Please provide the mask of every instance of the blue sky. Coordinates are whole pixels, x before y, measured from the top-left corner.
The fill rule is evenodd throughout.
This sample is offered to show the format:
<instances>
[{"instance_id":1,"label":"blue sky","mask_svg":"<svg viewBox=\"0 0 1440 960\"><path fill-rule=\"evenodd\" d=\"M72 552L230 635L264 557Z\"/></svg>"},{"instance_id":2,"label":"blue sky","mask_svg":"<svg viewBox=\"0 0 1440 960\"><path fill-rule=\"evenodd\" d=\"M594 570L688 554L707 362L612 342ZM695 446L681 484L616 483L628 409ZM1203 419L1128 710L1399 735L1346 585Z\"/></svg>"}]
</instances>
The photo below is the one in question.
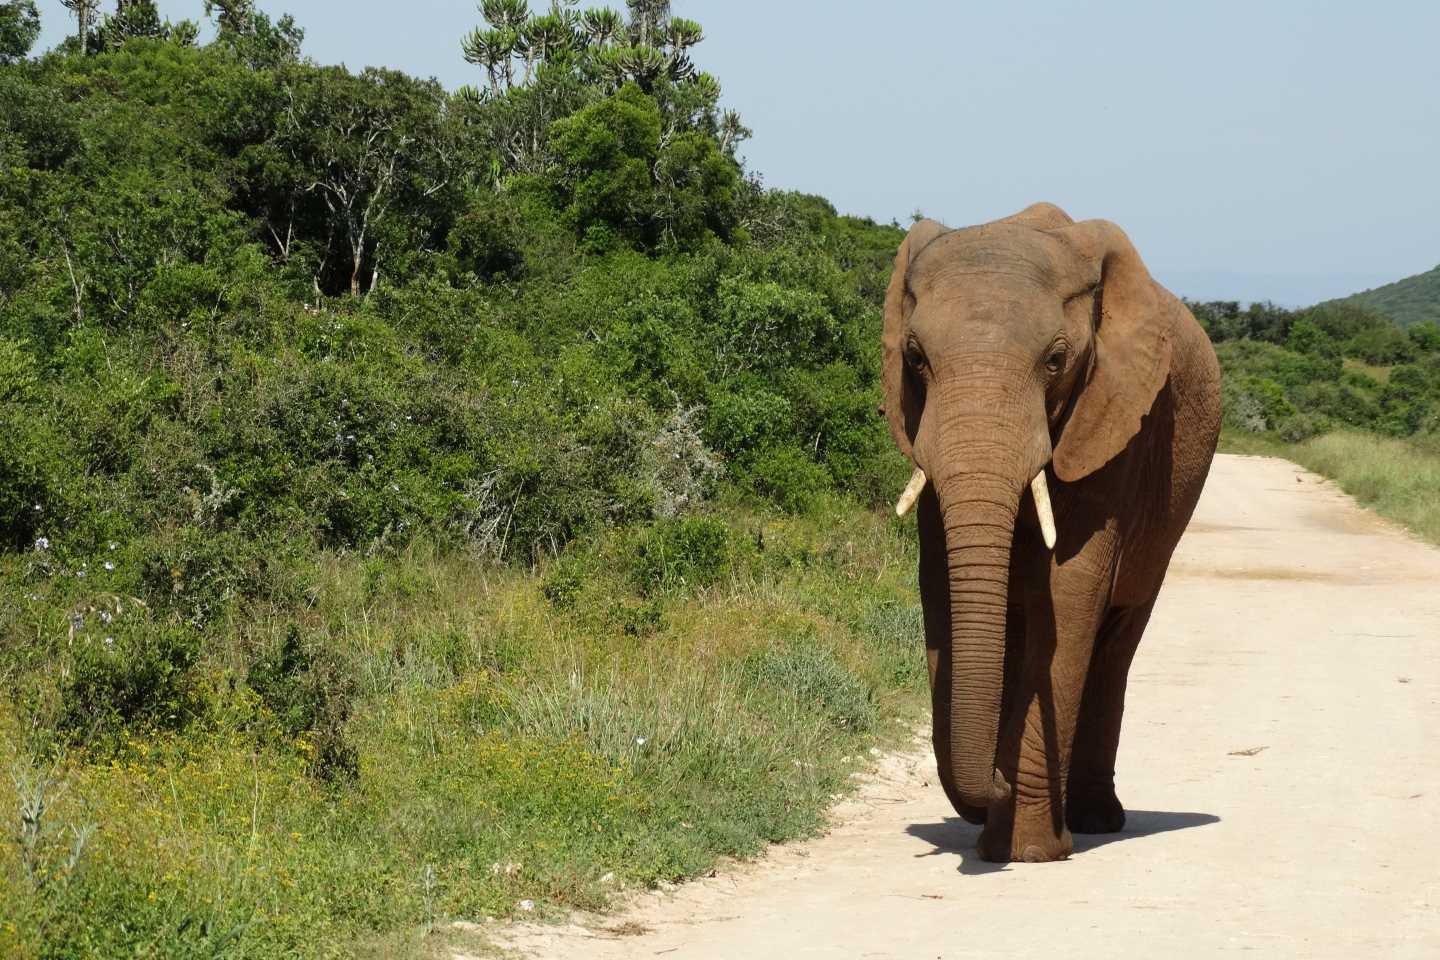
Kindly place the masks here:
<instances>
[{"instance_id":1,"label":"blue sky","mask_svg":"<svg viewBox=\"0 0 1440 960\"><path fill-rule=\"evenodd\" d=\"M1042 198L1057 202L1077 217L1106 217L1124 226L1157 276L1181 294L1305 304L1416 273L1440 264L1440 5L1423 0L1258 0L1197 3L1053 0L999 3L964 0L675 0L675 13L700 21L707 35L695 58L722 81L726 100L756 133L741 152L768 185L823 194L844 212L904 221L916 209L955 225L985 221ZM457 85L480 78L459 56L458 37L478 21L474 3L436 0L259 0L263 10L292 13L307 30L306 53L320 61L388 65ZM68 27L59 0L40 0L48 45ZM163 15L199 18L201 0L158 0Z\"/></svg>"}]
</instances>

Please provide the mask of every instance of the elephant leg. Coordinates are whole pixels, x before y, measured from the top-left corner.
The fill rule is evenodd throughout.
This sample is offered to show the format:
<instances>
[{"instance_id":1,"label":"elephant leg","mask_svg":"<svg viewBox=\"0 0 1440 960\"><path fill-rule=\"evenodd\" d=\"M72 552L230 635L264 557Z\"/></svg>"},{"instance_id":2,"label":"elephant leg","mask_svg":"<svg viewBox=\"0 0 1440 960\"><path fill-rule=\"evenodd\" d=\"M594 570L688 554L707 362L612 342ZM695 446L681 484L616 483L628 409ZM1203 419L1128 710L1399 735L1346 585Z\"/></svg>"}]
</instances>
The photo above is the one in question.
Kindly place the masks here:
<instances>
[{"instance_id":1,"label":"elephant leg","mask_svg":"<svg viewBox=\"0 0 1440 960\"><path fill-rule=\"evenodd\" d=\"M1098 636L1083 696L1072 756L1066 803L1068 827L1076 833L1111 833L1121 831L1125 822L1125 814L1114 788L1115 763L1121 727L1128 674L1135 653L1154 606L1154 598L1143 605L1109 610Z\"/></svg>"},{"instance_id":2,"label":"elephant leg","mask_svg":"<svg viewBox=\"0 0 1440 960\"><path fill-rule=\"evenodd\" d=\"M1063 567L1051 564L1048 587L1027 592L1025 648L1015 693L1006 716L996 763L1013 788L1011 799L991 806L978 849L986 860L1041 862L1067 858L1073 846L1065 815L1066 784L1083 692L1096 638L1108 599L1109 550L1102 544L1090 555L1071 558Z\"/></svg>"}]
</instances>

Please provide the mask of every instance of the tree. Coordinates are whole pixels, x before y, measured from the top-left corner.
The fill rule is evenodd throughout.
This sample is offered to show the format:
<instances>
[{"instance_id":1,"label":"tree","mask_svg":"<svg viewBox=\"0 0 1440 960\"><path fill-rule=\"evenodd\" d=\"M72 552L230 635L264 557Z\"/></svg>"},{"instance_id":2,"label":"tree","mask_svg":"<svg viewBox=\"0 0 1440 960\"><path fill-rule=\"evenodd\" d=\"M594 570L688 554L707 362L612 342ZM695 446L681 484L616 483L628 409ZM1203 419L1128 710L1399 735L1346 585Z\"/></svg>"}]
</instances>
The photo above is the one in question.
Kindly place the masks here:
<instances>
[{"instance_id":1,"label":"tree","mask_svg":"<svg viewBox=\"0 0 1440 960\"><path fill-rule=\"evenodd\" d=\"M28 55L39 34L40 28L39 15L33 0L10 0L10 2L0 2L0 64L10 63L22 59Z\"/></svg>"},{"instance_id":2,"label":"tree","mask_svg":"<svg viewBox=\"0 0 1440 960\"><path fill-rule=\"evenodd\" d=\"M670 16L670 0L627 0L630 16L630 24L629 31L632 43L638 46L658 46L661 34Z\"/></svg>"},{"instance_id":3,"label":"tree","mask_svg":"<svg viewBox=\"0 0 1440 960\"><path fill-rule=\"evenodd\" d=\"M228 33L244 34L250 31L252 19L255 13L253 0L205 0L204 7L205 15L216 19L221 34Z\"/></svg>"},{"instance_id":4,"label":"tree","mask_svg":"<svg viewBox=\"0 0 1440 960\"><path fill-rule=\"evenodd\" d=\"M594 47L602 47L615 42L621 35L625 27L624 21L617 11L607 8L586 10L582 15L583 31L589 44Z\"/></svg>"},{"instance_id":5,"label":"tree","mask_svg":"<svg viewBox=\"0 0 1440 960\"><path fill-rule=\"evenodd\" d=\"M99 0L61 0L62 5L72 11L77 21L77 33L79 49L82 54L88 52L89 40L94 16L98 10Z\"/></svg>"},{"instance_id":6,"label":"tree","mask_svg":"<svg viewBox=\"0 0 1440 960\"><path fill-rule=\"evenodd\" d=\"M140 37L164 39L170 35L169 24L162 22L154 0L118 0L115 14L106 18L95 33L94 44L97 51L113 49L122 45L131 38Z\"/></svg>"},{"instance_id":7,"label":"tree","mask_svg":"<svg viewBox=\"0 0 1440 960\"><path fill-rule=\"evenodd\" d=\"M444 91L433 81L420 81L391 70L372 68L353 75L342 67L300 67L286 81L287 100L277 137L281 149L290 157L302 175L298 191L318 197L328 213L332 238L338 233L349 261L349 291L355 297L362 291L362 268L368 259L371 269L369 288L374 288L383 254L376 239L391 227L386 221L399 201L433 196L448 184L444 161L446 145L441 124Z\"/></svg>"}]
</instances>

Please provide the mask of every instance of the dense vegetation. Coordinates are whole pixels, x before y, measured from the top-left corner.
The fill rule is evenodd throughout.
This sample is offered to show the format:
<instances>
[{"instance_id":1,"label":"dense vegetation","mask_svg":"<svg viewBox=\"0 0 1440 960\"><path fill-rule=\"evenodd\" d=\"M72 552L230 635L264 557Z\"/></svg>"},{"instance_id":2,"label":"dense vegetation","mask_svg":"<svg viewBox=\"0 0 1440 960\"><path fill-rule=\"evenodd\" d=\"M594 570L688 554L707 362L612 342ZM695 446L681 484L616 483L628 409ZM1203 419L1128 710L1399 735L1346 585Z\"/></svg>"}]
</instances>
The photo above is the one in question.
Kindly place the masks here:
<instances>
[{"instance_id":1,"label":"dense vegetation","mask_svg":"<svg viewBox=\"0 0 1440 960\"><path fill-rule=\"evenodd\" d=\"M10 811L0 856L0 954L7 956L341 956L421 950L444 921L601 903L612 888L691 876L716 858L810 831L867 746L914 712L924 685L911 545L901 524L874 510L907 476L878 415L879 302L901 229L839 215L822 199L767 190L734 159L747 131L694 60L703 31L656 0L630 0L624 13L491 0L454 52L475 66L475 85L455 91L387 69L350 71L305 60L300 29L241 0L213 0L214 37L164 18L152 0L66 0L77 29L57 50L31 57L39 23L32 0L0 1L0 690L0 809ZM1405 331L1353 305L1300 310L1196 304L1225 361L1228 425L1256 436L1298 438L1344 426L1405 436L1437 432L1440 329L1422 322Z\"/></svg>"},{"instance_id":2,"label":"dense vegetation","mask_svg":"<svg viewBox=\"0 0 1440 960\"><path fill-rule=\"evenodd\" d=\"M1236 303L1213 302L1189 304L1215 344L1223 370L1226 427L1295 442L1336 429L1355 429L1397 437L1440 437L1440 325L1424 321L1404 330L1382 315L1346 302L1333 302L1295 312L1259 302L1242 310Z\"/></svg>"},{"instance_id":3,"label":"dense vegetation","mask_svg":"<svg viewBox=\"0 0 1440 960\"><path fill-rule=\"evenodd\" d=\"M1404 328L1420 322L1440 323L1440 265L1428 271L1347 297L1338 302L1360 306L1384 315Z\"/></svg>"},{"instance_id":4,"label":"dense vegetation","mask_svg":"<svg viewBox=\"0 0 1440 960\"><path fill-rule=\"evenodd\" d=\"M439 921L600 902L610 888L692 875L715 858L811 830L865 748L923 687L910 557L898 524L854 508L893 494L905 475L877 414L878 301L899 229L838 216L822 199L767 191L734 160L746 130L692 60L701 27L640 0L621 13L485 0L482 24L456 47L476 68L476 86L454 92L391 70L349 71L304 60L297 26L237 0L218 0L215 39L200 46L198 25L166 22L149 0L70 4L85 24L59 49L33 59L34 7L22 0L0 10L0 757L7 840L0 849L0 955L290 956L400 950Z\"/></svg>"}]
</instances>

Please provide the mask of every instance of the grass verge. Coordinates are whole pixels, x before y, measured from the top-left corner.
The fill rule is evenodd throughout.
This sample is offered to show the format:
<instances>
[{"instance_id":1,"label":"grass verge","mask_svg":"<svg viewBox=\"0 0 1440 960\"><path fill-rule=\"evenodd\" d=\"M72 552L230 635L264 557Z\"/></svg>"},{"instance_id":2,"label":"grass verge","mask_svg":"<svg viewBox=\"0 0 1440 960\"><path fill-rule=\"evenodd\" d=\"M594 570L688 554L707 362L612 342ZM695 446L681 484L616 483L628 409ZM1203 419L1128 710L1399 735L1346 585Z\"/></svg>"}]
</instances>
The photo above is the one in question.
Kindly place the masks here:
<instances>
[{"instance_id":1,"label":"grass verge","mask_svg":"<svg viewBox=\"0 0 1440 960\"><path fill-rule=\"evenodd\" d=\"M663 522L580 544L536 572L512 572L417 544L391 557L328 556L299 572L304 602L234 613L194 635L161 627L124 598L89 597L58 617L46 569L4 571L25 588L0 600L0 620L15 638L0 663L11 698L0 705L0 803L14 841L0 847L0 956L298 957L423 955L443 942L443 923L602 906L617 889L696 876L722 856L755 854L768 843L812 834L869 745L905 736L923 709L925 679L912 541L897 521L836 501L801 519L742 515Z\"/></svg>"}]
</instances>

